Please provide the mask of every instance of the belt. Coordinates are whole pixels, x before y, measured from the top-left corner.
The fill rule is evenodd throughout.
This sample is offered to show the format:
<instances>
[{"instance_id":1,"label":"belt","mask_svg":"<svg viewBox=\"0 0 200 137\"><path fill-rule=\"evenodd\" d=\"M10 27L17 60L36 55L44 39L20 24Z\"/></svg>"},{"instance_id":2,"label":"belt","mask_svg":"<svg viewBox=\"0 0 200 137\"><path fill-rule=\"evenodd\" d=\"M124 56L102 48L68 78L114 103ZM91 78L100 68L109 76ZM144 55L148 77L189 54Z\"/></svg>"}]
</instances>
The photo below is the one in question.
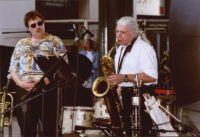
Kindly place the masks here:
<instances>
[{"instance_id":1,"label":"belt","mask_svg":"<svg viewBox=\"0 0 200 137\"><path fill-rule=\"evenodd\" d=\"M147 91L150 90L152 91L153 89L154 91L155 85L150 85L146 86L148 85L143 85L141 88L141 90ZM123 91L124 90L133 91L134 88L132 87L121 87Z\"/></svg>"},{"instance_id":2,"label":"belt","mask_svg":"<svg viewBox=\"0 0 200 137\"><path fill-rule=\"evenodd\" d=\"M133 91L134 88L132 87L121 87L123 91L124 90Z\"/></svg>"}]
</instances>

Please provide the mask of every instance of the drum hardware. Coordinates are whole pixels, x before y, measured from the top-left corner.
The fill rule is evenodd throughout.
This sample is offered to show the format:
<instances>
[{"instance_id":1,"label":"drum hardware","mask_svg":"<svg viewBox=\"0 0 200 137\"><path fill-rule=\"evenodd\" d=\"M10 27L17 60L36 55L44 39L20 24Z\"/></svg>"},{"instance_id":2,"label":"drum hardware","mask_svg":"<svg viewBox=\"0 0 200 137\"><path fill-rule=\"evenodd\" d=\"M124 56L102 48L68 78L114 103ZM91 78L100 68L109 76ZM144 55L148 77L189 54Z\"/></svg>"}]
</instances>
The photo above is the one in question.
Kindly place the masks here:
<instances>
[{"instance_id":1,"label":"drum hardware","mask_svg":"<svg viewBox=\"0 0 200 137\"><path fill-rule=\"evenodd\" d=\"M175 95L175 91L173 90L158 89L157 89L155 89L155 92L159 95L156 97L162 100L165 100L169 102L173 102L175 100L175 96L173 95Z\"/></svg>"},{"instance_id":2,"label":"drum hardware","mask_svg":"<svg viewBox=\"0 0 200 137\"><path fill-rule=\"evenodd\" d=\"M155 98L158 99L160 101L160 105L161 104L169 111L174 113L174 109L175 105L174 107L173 102L176 100L175 95L175 91L173 90L157 89L155 89L155 92L159 95Z\"/></svg>"},{"instance_id":3,"label":"drum hardware","mask_svg":"<svg viewBox=\"0 0 200 137\"><path fill-rule=\"evenodd\" d=\"M76 131L81 130L85 131L90 130L95 130L99 131L97 130L102 131L97 133L99 134L98 135L102 133L103 132L104 135L107 136L112 136L112 132L111 131L115 130L119 130L118 127L114 127L110 125L109 127L100 126L98 127L88 127L78 126L79 125L75 126L75 129ZM97 135L96 133L95 135Z\"/></svg>"},{"instance_id":4,"label":"drum hardware","mask_svg":"<svg viewBox=\"0 0 200 137\"><path fill-rule=\"evenodd\" d=\"M175 96L173 95L175 95L175 91L173 90L158 89L157 89L155 89L155 91L158 95L157 98L162 100L166 100L168 102L173 102L175 100Z\"/></svg>"},{"instance_id":5,"label":"drum hardware","mask_svg":"<svg viewBox=\"0 0 200 137\"><path fill-rule=\"evenodd\" d=\"M135 81L133 82L134 96L133 95L132 100L133 112L131 117L132 123L132 136L140 136L141 128L142 128L141 126L140 107L141 109L141 96L140 89L142 85L142 80L139 80L138 74L136 74Z\"/></svg>"},{"instance_id":6,"label":"drum hardware","mask_svg":"<svg viewBox=\"0 0 200 137\"><path fill-rule=\"evenodd\" d=\"M172 103L175 101L175 96L173 95L160 95L156 97L160 102L161 105L162 103L162 107L163 105L166 109L174 114L175 108L174 109L175 105L175 104Z\"/></svg>"}]
</instances>

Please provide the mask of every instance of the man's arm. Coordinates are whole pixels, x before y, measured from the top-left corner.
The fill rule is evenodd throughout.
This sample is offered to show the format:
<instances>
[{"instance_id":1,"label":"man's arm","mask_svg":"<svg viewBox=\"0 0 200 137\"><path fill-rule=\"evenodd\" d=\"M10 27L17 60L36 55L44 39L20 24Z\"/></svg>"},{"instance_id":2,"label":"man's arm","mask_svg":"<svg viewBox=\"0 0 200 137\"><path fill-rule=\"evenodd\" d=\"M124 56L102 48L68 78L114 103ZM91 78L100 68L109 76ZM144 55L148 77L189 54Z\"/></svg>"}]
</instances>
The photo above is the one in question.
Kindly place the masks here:
<instances>
[{"instance_id":1,"label":"man's arm","mask_svg":"<svg viewBox=\"0 0 200 137\"><path fill-rule=\"evenodd\" d=\"M121 83L124 82L125 74L113 74L114 75L109 76L108 79L110 85L116 85ZM148 75L143 72L138 74L138 78L144 82L142 83L148 83L155 82L156 80L156 79ZM135 80L136 76L136 74L127 74L125 75L128 75L128 79L129 81L127 82L133 82Z\"/></svg>"},{"instance_id":2,"label":"man's arm","mask_svg":"<svg viewBox=\"0 0 200 137\"><path fill-rule=\"evenodd\" d=\"M138 74L138 78L144 82L142 83L151 83L156 81L156 79L150 76L143 72ZM136 76L136 74L128 74L129 82L133 82L135 80ZM125 75L124 76L125 78Z\"/></svg>"}]
</instances>

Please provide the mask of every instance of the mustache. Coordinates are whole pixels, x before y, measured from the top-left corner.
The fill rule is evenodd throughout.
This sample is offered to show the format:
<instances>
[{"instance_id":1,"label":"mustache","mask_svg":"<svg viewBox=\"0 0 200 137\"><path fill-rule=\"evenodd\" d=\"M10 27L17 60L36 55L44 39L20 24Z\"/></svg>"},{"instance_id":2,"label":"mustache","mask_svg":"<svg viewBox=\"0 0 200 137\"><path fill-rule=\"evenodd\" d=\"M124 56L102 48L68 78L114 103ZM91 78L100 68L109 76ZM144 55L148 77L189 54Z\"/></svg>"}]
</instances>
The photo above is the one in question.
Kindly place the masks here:
<instances>
[{"instance_id":1,"label":"mustache","mask_svg":"<svg viewBox=\"0 0 200 137\"><path fill-rule=\"evenodd\" d=\"M42 29L41 28L37 28L36 32L37 31L41 31Z\"/></svg>"}]
</instances>

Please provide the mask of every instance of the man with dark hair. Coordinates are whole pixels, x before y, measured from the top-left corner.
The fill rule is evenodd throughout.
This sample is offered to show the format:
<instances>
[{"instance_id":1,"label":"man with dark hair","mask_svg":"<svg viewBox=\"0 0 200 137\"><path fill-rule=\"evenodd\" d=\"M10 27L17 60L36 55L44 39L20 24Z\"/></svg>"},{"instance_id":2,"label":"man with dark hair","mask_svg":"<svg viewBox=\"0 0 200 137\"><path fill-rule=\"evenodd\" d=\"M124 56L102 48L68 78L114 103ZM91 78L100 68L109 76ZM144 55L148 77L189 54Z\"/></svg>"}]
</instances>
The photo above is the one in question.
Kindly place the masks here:
<instances>
[{"instance_id":1,"label":"man with dark hair","mask_svg":"<svg viewBox=\"0 0 200 137\"><path fill-rule=\"evenodd\" d=\"M25 14L24 19L24 23L30 32L31 36L20 40L16 45L12 55L10 64L9 71L13 79L16 84L16 99L15 97L16 103L22 102L21 97L28 92L30 92L43 76L44 74L43 72L36 63L33 57L57 55L56 56L62 55L65 51L64 45L60 38L56 36L46 33L45 30L44 17L37 11L33 10ZM37 98L26 104L26 107L21 107L17 108L16 113L20 128L22 136L25 137L37 137L37 126L40 120L42 123L42 136L56 136L56 99L57 95L55 91L53 91L46 94L42 97ZM53 85L46 77L43 82L45 89L51 88Z\"/></svg>"}]
</instances>

